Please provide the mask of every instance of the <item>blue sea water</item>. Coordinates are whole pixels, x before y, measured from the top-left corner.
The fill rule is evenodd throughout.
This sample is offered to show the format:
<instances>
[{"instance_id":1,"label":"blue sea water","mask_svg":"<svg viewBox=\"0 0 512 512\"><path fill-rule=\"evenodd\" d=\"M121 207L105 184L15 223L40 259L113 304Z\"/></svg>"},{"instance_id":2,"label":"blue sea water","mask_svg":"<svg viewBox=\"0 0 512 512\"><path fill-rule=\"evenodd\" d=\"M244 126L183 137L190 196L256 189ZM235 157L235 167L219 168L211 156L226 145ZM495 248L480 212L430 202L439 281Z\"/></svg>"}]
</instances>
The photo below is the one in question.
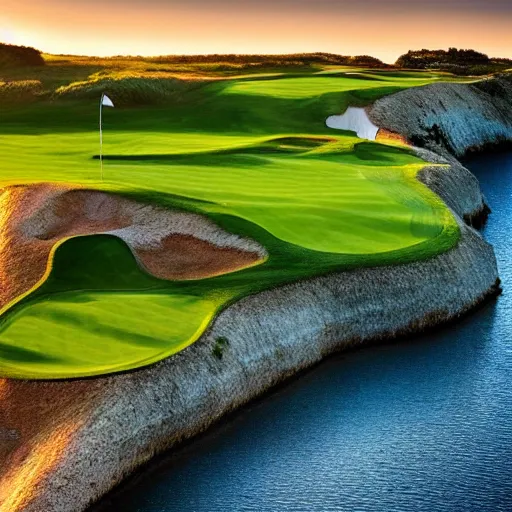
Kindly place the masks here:
<instances>
[{"instance_id":1,"label":"blue sea water","mask_svg":"<svg viewBox=\"0 0 512 512\"><path fill-rule=\"evenodd\" d=\"M495 246L505 295L458 323L434 333L409 339L396 344L373 347L331 358L293 383L240 412L202 438L175 453L159 458L103 501L96 511L149 512L299 512L303 511L398 512L511 512L512 504L512 247L509 241L512 230L512 152L476 158L467 165L477 175L493 212L482 233Z\"/></svg>"}]
</instances>

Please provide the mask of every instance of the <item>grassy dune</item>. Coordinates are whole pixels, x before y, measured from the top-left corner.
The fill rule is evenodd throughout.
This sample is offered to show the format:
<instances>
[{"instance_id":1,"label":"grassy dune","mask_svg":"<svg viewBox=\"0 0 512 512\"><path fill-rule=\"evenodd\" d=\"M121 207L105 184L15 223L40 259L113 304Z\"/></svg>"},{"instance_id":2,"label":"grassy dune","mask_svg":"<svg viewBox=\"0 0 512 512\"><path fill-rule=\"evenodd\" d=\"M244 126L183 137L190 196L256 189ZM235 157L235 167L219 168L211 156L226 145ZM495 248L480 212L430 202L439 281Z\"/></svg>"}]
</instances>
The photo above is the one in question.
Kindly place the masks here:
<instances>
[{"instance_id":1,"label":"grassy dune","mask_svg":"<svg viewBox=\"0 0 512 512\"><path fill-rule=\"evenodd\" d=\"M43 81L47 94L30 104L5 103L0 112L0 179L2 184L53 181L75 183L129 195L139 200L205 214L228 231L254 239L266 247L270 255L265 264L223 276L195 281L162 281L142 272L123 242L110 236L101 235L70 239L57 250L50 277L41 287L6 311L0 319L0 375L24 378L61 378L94 375L136 368L167 357L195 341L220 309L243 296L300 279L357 267L402 263L431 257L452 247L459 237L457 225L442 201L414 178L423 163L403 147L364 142L353 135L325 128L326 116L342 112L348 104L363 105L384 94L440 79L430 74L364 71L364 76L346 75L347 69L315 69L306 76L291 72L277 77L259 76L231 79L173 81L171 92L158 83L159 93L130 77L122 78L123 69L103 68L66 84L61 66L68 66L57 59L51 67L57 72L52 80L49 70ZM105 182L99 182L97 116L99 91L104 87L119 108L105 111Z\"/></svg>"}]
</instances>

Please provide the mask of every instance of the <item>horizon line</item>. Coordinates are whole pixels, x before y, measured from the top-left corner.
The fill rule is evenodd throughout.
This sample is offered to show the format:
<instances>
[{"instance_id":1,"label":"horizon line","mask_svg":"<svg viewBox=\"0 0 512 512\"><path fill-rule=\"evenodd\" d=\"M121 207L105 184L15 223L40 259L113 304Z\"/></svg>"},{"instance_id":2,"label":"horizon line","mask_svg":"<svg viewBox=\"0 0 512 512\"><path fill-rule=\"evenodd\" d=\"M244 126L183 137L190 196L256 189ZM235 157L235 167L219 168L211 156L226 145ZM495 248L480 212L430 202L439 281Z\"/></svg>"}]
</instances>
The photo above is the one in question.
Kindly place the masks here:
<instances>
[{"instance_id":1,"label":"horizon line","mask_svg":"<svg viewBox=\"0 0 512 512\"><path fill-rule=\"evenodd\" d=\"M223 57L232 56L249 56L279 57L286 56L296 56L321 55L341 57L361 57L366 56L374 58L387 65L393 66L395 63L386 62L381 59L370 54L355 54L355 55L322 51L282 53L255 53L251 52L237 53L221 53L217 52L207 53L173 53L151 54L122 54L100 55L73 53L60 53L48 52L33 46L28 45L7 43L0 41L0 44L33 48L40 52L43 55L59 57L78 57L104 59L125 58L148 58L171 57L208 57L219 56ZM451 47L446 48L420 48L413 50L410 49L401 55L405 55L408 51L420 51L424 50L433 51L446 51ZM493 56L481 51L491 59L505 59L512 60L512 56ZM480 52L474 48L460 48L452 46L460 50L472 50Z\"/></svg>"}]
</instances>

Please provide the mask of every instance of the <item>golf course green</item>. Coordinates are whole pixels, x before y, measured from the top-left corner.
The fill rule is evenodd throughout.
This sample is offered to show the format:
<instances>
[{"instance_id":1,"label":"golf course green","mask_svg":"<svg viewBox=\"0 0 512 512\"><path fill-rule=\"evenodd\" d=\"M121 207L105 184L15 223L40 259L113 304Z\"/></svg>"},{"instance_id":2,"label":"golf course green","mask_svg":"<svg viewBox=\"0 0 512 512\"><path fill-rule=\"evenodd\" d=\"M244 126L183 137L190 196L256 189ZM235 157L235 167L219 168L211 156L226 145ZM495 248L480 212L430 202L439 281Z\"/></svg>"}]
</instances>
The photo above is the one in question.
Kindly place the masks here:
<instances>
[{"instance_id":1,"label":"golf course green","mask_svg":"<svg viewBox=\"0 0 512 512\"><path fill-rule=\"evenodd\" d=\"M57 248L48 277L25 296L6 305L0 315L0 378L57 379L100 375L138 368L161 360L184 349L199 338L219 311L245 296L302 279L362 267L400 264L430 258L451 248L458 241L459 229L450 211L436 195L415 178L425 164L403 145L362 141L352 133L327 129L325 119L350 105L361 106L391 92L440 80L433 74L366 71L360 76L345 74L355 70L316 70L310 74L286 72L273 76L217 77L213 80L144 76L140 71L126 76L116 71L68 81L58 61L45 74L50 93L29 101L6 101L0 84L0 189L16 184L62 183L124 195L136 201L204 215L226 231L258 242L270 255L264 262L246 269L205 279L163 281L143 271L129 247L116 236L101 234L71 238ZM104 110L104 181L100 181L97 89L106 91L117 107ZM160 79L176 85L174 92L164 97L151 89ZM0 278L8 280L8 261L0 265Z\"/></svg>"}]
</instances>

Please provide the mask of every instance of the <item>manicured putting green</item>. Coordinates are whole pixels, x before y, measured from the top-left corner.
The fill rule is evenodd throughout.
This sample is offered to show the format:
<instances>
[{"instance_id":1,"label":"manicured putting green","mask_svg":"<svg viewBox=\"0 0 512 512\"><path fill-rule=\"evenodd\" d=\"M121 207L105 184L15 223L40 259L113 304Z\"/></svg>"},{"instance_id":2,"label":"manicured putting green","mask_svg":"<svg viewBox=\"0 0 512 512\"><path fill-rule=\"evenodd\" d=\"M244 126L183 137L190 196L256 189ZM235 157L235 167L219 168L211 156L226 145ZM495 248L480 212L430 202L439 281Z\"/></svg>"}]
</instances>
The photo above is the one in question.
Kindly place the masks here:
<instances>
[{"instance_id":1,"label":"manicured putting green","mask_svg":"<svg viewBox=\"0 0 512 512\"><path fill-rule=\"evenodd\" d=\"M367 179L365 173L371 174L373 169L362 162L345 164L342 157L333 160L317 158L271 158L259 159L259 166L231 160L224 168L205 165L172 165L173 184L171 192L184 196L214 202L217 210L251 221L281 240L314 250L342 254L369 254L395 250L422 242L439 234L446 221L443 209L428 203L417 189L412 188L404 176L420 169L422 165L417 163L406 164L392 169L397 179L384 184L377 179ZM406 196L415 205L405 204L400 198ZM118 172L129 180L128 172L120 168Z\"/></svg>"}]
</instances>

